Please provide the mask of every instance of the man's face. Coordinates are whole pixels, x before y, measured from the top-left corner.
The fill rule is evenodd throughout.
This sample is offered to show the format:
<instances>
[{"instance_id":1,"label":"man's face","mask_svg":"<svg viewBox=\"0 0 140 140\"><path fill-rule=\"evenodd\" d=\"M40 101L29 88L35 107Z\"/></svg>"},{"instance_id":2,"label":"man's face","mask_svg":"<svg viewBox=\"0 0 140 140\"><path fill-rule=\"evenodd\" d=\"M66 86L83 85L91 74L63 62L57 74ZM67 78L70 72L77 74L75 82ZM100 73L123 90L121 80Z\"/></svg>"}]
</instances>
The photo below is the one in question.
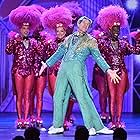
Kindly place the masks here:
<instances>
[{"instance_id":1,"label":"man's face","mask_svg":"<svg viewBox=\"0 0 140 140\"><path fill-rule=\"evenodd\" d=\"M66 33L66 31L63 26L60 26L56 28L56 34L59 39L63 39L65 37Z\"/></svg>"},{"instance_id":2,"label":"man's face","mask_svg":"<svg viewBox=\"0 0 140 140\"><path fill-rule=\"evenodd\" d=\"M79 27L78 27L81 32L85 32L89 29L90 23L90 21L86 19L83 19L79 25Z\"/></svg>"},{"instance_id":3,"label":"man's face","mask_svg":"<svg viewBox=\"0 0 140 140\"><path fill-rule=\"evenodd\" d=\"M23 37L24 35L25 37L29 35L29 26L27 25L23 25L20 30L20 31Z\"/></svg>"},{"instance_id":4,"label":"man's face","mask_svg":"<svg viewBox=\"0 0 140 140\"><path fill-rule=\"evenodd\" d=\"M120 26L113 26L111 30L110 31L113 38L118 38L118 37L120 34Z\"/></svg>"}]
</instances>

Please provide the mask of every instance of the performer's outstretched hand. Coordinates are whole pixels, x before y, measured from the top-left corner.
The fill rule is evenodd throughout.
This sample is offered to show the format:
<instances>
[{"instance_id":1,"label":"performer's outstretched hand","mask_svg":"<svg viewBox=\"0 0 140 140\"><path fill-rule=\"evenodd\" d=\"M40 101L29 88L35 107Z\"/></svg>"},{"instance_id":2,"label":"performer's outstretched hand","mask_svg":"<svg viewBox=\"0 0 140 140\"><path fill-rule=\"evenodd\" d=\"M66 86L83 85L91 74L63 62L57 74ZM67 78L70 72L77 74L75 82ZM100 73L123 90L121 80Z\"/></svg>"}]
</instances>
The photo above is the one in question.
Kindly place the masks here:
<instances>
[{"instance_id":1,"label":"performer's outstretched hand","mask_svg":"<svg viewBox=\"0 0 140 140\"><path fill-rule=\"evenodd\" d=\"M121 79L117 74L117 73L119 70L120 69L114 70L108 69L107 72L110 76L111 78L111 83L113 80L114 84L119 83L119 79L120 81Z\"/></svg>"},{"instance_id":2,"label":"performer's outstretched hand","mask_svg":"<svg viewBox=\"0 0 140 140\"><path fill-rule=\"evenodd\" d=\"M39 77L41 75L43 71L47 68L47 64L42 61L41 60L42 65L40 70L39 73Z\"/></svg>"}]
</instances>

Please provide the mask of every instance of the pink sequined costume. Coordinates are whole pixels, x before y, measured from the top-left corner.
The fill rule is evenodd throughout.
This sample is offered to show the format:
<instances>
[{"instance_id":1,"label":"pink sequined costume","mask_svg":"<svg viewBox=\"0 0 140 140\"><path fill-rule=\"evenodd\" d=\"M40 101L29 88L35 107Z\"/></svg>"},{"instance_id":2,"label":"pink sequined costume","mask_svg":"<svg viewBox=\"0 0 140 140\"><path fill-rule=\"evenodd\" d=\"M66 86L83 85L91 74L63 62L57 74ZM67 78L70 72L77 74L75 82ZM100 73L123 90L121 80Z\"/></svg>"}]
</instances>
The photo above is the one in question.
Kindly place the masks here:
<instances>
[{"instance_id":1,"label":"pink sequined costume","mask_svg":"<svg viewBox=\"0 0 140 140\"><path fill-rule=\"evenodd\" d=\"M35 55L35 61L34 65L35 77L33 90L31 94L30 103L30 118L31 124L32 126L36 126L42 128L43 126L43 121L41 117L42 108L43 104L43 95L46 85L47 75L47 71L45 70L41 76L38 76L40 67L41 67L41 61L42 61L48 58L49 53L51 44L49 43L50 37L48 38L46 37L50 36L50 35L42 31L43 29L43 25L42 27L41 20L39 24L36 28L33 33L33 36L32 36L37 42L38 46L40 49L40 53ZM31 8L35 11L38 12L39 16L40 18L42 14L46 9L45 8L39 5L31 5L30 8ZM34 115L34 111L35 105L36 107L36 115ZM36 106L35 104L35 95L36 96Z\"/></svg>"},{"instance_id":2,"label":"pink sequined costume","mask_svg":"<svg viewBox=\"0 0 140 140\"><path fill-rule=\"evenodd\" d=\"M129 83L128 80L128 75L124 59L126 55L135 54L139 54L140 52L140 47L137 43L135 47L134 47L130 45L127 41L122 40L118 38L119 32L118 28L123 27L127 26L127 14L125 10L119 6L114 6L110 5L100 10L97 18L97 22L106 34L108 34L107 36L98 40L99 49L102 55L110 66L111 66L111 69L116 70L118 69L118 74L121 78L121 81L117 84L113 84L115 83L111 82L110 78L107 74L107 81L109 89L110 95L110 105L111 117L112 121L111 124L111 128L118 127L124 127L124 125L121 121L121 116L122 112L123 102L124 95L128 88ZM97 69L101 74L102 72L98 66L96 64L95 69ZM116 36L118 37L113 37Z\"/></svg>"},{"instance_id":3,"label":"pink sequined costume","mask_svg":"<svg viewBox=\"0 0 140 140\"><path fill-rule=\"evenodd\" d=\"M47 75L49 75L53 73L56 73L57 69L58 69L56 64L52 69L52 71L49 70L49 72L47 69L43 72L41 76L38 76L40 68L41 68L41 61L45 61L47 59L55 52L57 48L57 44L53 41L53 37L48 33L42 32L40 32L40 35L38 39L37 38L38 45L41 51L40 50L40 54L35 56L35 62L34 66L35 76L35 80L34 89L32 97L33 98L31 103L32 103L31 107L34 107L34 95L36 95L37 99L36 103L37 113L36 120L37 126L42 127L42 124L43 122L41 118L41 114L43 102L43 96L44 90L46 86ZM50 80L49 78L48 81Z\"/></svg>"},{"instance_id":4,"label":"pink sequined costume","mask_svg":"<svg viewBox=\"0 0 140 140\"><path fill-rule=\"evenodd\" d=\"M83 12L82 8L81 8L79 3L74 1L70 1L72 2L66 2L61 5L62 6L69 9L72 15L72 21L71 25L68 26L66 32L67 32L66 35L69 35L73 33L74 27L77 22L78 19L82 16L83 16Z\"/></svg>"},{"instance_id":5,"label":"pink sequined costume","mask_svg":"<svg viewBox=\"0 0 140 140\"><path fill-rule=\"evenodd\" d=\"M12 69L12 75L14 76L16 91L16 105L18 117L17 128L21 128L24 127L29 126L28 115L29 111L30 99L31 92L33 87L34 77L34 67L33 67L35 59L35 54L40 52L40 51L35 40L23 35L24 34L18 33L14 35L12 34L7 44L6 51L7 54L13 54L14 57ZM21 33L21 29L27 30L23 33L28 34L28 30L34 30L34 29L38 24L40 20L39 17L38 13L34 12L33 14L32 10L28 7L24 6L21 6L17 8L13 10L12 10L9 16L9 20L20 29ZM24 114L22 114L22 107L24 110L23 109ZM24 99L24 104L23 102Z\"/></svg>"}]
</instances>

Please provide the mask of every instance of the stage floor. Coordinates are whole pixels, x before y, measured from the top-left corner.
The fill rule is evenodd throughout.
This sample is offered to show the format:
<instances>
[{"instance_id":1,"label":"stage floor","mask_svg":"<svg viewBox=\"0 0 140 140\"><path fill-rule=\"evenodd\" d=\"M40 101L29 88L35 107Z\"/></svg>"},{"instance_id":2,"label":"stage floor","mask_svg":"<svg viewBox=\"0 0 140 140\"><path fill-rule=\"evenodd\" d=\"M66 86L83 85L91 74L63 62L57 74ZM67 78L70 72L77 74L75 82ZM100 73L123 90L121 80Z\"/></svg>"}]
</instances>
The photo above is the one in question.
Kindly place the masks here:
<instances>
[{"instance_id":1,"label":"stage floor","mask_svg":"<svg viewBox=\"0 0 140 140\"><path fill-rule=\"evenodd\" d=\"M10 140L17 135L23 135L24 131L16 131L15 127L16 113L0 113L0 140ZM128 140L140 140L140 114L135 114L125 113L127 114L123 114L123 119L126 123L126 129L128 133ZM67 131L62 135L48 135L47 132L41 132L41 140L74 140L75 127L78 125L84 124L83 123L80 113L74 113L75 118L76 118L75 122L75 126L71 127L69 131ZM52 113L50 112L46 112L48 113L43 113L44 126L48 129L52 122ZM97 135L95 136L90 136L89 140L112 140L112 135Z\"/></svg>"}]
</instances>

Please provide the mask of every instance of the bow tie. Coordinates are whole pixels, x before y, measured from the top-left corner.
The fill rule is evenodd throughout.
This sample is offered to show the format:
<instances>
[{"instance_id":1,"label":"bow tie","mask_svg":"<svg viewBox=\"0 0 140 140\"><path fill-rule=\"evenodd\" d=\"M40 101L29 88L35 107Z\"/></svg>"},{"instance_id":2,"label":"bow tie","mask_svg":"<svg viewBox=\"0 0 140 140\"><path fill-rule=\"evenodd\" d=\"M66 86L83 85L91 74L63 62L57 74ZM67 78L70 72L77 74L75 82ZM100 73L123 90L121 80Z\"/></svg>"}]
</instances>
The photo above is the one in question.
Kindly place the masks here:
<instances>
[{"instance_id":1,"label":"bow tie","mask_svg":"<svg viewBox=\"0 0 140 140\"><path fill-rule=\"evenodd\" d=\"M29 40L29 37L25 36L24 35L23 40Z\"/></svg>"}]
</instances>

